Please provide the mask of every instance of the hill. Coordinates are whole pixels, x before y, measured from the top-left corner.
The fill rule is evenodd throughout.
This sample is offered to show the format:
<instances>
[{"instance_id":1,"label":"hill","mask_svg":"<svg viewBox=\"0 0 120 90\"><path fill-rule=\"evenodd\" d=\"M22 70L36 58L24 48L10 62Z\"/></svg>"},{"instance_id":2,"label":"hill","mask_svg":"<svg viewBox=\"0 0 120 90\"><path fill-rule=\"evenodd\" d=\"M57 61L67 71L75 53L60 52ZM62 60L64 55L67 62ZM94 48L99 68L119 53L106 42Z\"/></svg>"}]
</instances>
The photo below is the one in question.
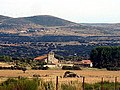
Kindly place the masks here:
<instances>
[{"instance_id":1,"label":"hill","mask_svg":"<svg viewBox=\"0 0 120 90\"><path fill-rule=\"evenodd\" d=\"M76 23L66 20L56 17L47 15L40 15L38 16L25 17L19 18L12 18L4 16L0 16L0 20L3 21L2 24L8 24L15 25L19 25L32 24L46 26L66 26L75 25L76 24L77 26L77 23Z\"/></svg>"},{"instance_id":2,"label":"hill","mask_svg":"<svg viewBox=\"0 0 120 90\"><path fill-rule=\"evenodd\" d=\"M39 15L39 16L25 17L23 19L30 21L35 24L37 24L45 26L67 26L75 24L78 24L67 20L66 20L56 17L48 15Z\"/></svg>"},{"instance_id":3,"label":"hill","mask_svg":"<svg viewBox=\"0 0 120 90\"><path fill-rule=\"evenodd\" d=\"M5 33L12 33L24 36L35 36L52 35L56 36L60 35L65 36L97 36L119 36L120 34L120 24L118 23L114 24L104 23L105 24L101 23L100 24L96 23L80 23L80 24L56 17L48 15L42 15L27 17L14 18L5 16L0 15L0 32Z\"/></svg>"},{"instance_id":4,"label":"hill","mask_svg":"<svg viewBox=\"0 0 120 90\"><path fill-rule=\"evenodd\" d=\"M6 16L0 15L0 22L1 22L7 19L10 19L12 17L8 17Z\"/></svg>"},{"instance_id":5,"label":"hill","mask_svg":"<svg viewBox=\"0 0 120 90\"><path fill-rule=\"evenodd\" d=\"M75 26L79 25L79 24L66 20L56 17L48 15L40 15L38 16L25 17L17 18L9 18L5 17L7 18L3 20L0 25L0 32L9 33L11 33L28 36L39 35L60 35L65 34L66 36L66 32L63 31L65 30L60 27L64 27ZM61 33L61 31L63 32L65 33ZM57 32L58 30L60 32ZM57 31L56 30L57 27ZM67 33L68 35L68 32Z\"/></svg>"},{"instance_id":6,"label":"hill","mask_svg":"<svg viewBox=\"0 0 120 90\"><path fill-rule=\"evenodd\" d=\"M11 19L7 19L3 21L3 24L7 24L16 25L23 25L32 23L32 22L19 18L9 18Z\"/></svg>"}]
</instances>

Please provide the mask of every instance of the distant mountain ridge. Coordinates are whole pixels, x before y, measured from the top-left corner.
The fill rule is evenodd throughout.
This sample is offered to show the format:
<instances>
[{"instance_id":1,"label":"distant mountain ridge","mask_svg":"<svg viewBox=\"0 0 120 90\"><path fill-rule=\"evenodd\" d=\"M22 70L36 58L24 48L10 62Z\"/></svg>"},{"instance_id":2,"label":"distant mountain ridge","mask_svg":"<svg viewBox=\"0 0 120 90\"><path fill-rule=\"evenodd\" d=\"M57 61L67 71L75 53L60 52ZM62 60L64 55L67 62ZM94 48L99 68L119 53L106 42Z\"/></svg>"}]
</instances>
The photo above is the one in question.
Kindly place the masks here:
<instances>
[{"instance_id":1,"label":"distant mountain ridge","mask_svg":"<svg viewBox=\"0 0 120 90\"><path fill-rule=\"evenodd\" d=\"M1 15L0 17L0 21L4 21L1 23L6 24L12 24L10 25L15 24L19 24L17 25L23 24L21 25L28 24L33 24L47 26L68 26L72 24L78 24L67 20L66 20L56 17L48 15L44 15L34 16L28 17L16 18L12 18L4 16Z\"/></svg>"},{"instance_id":2,"label":"distant mountain ridge","mask_svg":"<svg viewBox=\"0 0 120 90\"><path fill-rule=\"evenodd\" d=\"M81 25L77 23L76 23L63 19L53 16L47 15L41 15L35 16L25 17L15 18L4 16L1 15L0 18L1 22L0 20L0 32L7 33L12 33L22 35L29 35L27 36L32 35L30 36L36 35L34 36L39 35L57 35L62 34L66 35L66 32L62 33L61 32L62 29L60 28L62 27L77 26ZM56 30L57 27L57 30L60 30L58 33Z\"/></svg>"},{"instance_id":3,"label":"distant mountain ridge","mask_svg":"<svg viewBox=\"0 0 120 90\"><path fill-rule=\"evenodd\" d=\"M26 17L14 18L6 16L0 15L0 32L5 33L9 33L21 35L34 36L52 35L57 36L57 35L68 36L120 36L120 25L119 23L113 24L108 24L110 23L104 24L100 23L102 24L95 23L97 24L87 23L78 23L72 22L68 20L62 19L54 16L48 15L41 15Z\"/></svg>"},{"instance_id":4,"label":"distant mountain ridge","mask_svg":"<svg viewBox=\"0 0 120 90\"><path fill-rule=\"evenodd\" d=\"M39 15L39 16L25 17L23 19L33 22L33 23L45 26L68 26L72 24L78 24L67 20L66 20L56 17L48 15Z\"/></svg>"}]
</instances>

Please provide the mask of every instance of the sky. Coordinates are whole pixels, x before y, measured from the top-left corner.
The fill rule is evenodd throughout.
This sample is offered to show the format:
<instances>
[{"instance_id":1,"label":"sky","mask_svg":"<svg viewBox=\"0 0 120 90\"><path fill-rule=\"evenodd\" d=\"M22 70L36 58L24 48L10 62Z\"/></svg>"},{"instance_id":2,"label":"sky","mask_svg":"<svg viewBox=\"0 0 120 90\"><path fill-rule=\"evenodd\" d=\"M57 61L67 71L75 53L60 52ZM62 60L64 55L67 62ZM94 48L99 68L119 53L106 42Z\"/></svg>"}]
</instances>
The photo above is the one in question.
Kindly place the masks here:
<instances>
[{"instance_id":1,"label":"sky","mask_svg":"<svg viewBox=\"0 0 120 90\"><path fill-rule=\"evenodd\" d=\"M120 0L0 0L0 15L2 15L14 17L24 17L38 15L50 15L58 17L75 22L80 23L120 23Z\"/></svg>"}]
</instances>

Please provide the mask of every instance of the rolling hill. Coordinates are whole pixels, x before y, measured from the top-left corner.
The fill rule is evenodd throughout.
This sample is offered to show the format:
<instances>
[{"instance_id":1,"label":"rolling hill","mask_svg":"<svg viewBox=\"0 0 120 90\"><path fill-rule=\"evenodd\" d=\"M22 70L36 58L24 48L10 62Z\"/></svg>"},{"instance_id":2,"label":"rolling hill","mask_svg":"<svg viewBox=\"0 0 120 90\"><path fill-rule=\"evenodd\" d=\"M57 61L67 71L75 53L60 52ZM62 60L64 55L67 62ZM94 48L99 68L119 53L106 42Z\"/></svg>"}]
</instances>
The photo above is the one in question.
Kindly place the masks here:
<instances>
[{"instance_id":1,"label":"rolling hill","mask_svg":"<svg viewBox=\"0 0 120 90\"><path fill-rule=\"evenodd\" d=\"M47 26L64 26L75 25L76 24L77 26L77 23L76 23L66 20L56 17L48 15L41 15L37 16L26 17L18 18L12 18L4 16L0 16L0 21L4 21L1 23L5 24L18 25L33 24Z\"/></svg>"},{"instance_id":2,"label":"rolling hill","mask_svg":"<svg viewBox=\"0 0 120 90\"><path fill-rule=\"evenodd\" d=\"M25 17L15 18L11 18L4 16L0 16L2 22L0 24L0 32L11 33L16 33L22 35L24 35L22 34L29 36L27 35L42 35L51 34L53 35L57 27L58 27L58 29L58 30L62 28L59 28L60 27L64 27L75 26L79 25L79 24L66 20L56 17L48 15L40 15L38 16ZM44 29L44 32L40 32L42 28L43 31ZM37 30L37 34L36 33ZM61 32L60 34L62 34ZM46 30L48 31L45 31Z\"/></svg>"},{"instance_id":3,"label":"rolling hill","mask_svg":"<svg viewBox=\"0 0 120 90\"><path fill-rule=\"evenodd\" d=\"M0 15L0 22L2 23L4 20L12 18L10 17L5 16L1 15Z\"/></svg>"},{"instance_id":4,"label":"rolling hill","mask_svg":"<svg viewBox=\"0 0 120 90\"><path fill-rule=\"evenodd\" d=\"M56 17L48 15L39 15L39 16L25 17L23 19L30 21L35 24L37 24L45 26L67 26L75 24L78 24L67 20L66 20Z\"/></svg>"}]
</instances>

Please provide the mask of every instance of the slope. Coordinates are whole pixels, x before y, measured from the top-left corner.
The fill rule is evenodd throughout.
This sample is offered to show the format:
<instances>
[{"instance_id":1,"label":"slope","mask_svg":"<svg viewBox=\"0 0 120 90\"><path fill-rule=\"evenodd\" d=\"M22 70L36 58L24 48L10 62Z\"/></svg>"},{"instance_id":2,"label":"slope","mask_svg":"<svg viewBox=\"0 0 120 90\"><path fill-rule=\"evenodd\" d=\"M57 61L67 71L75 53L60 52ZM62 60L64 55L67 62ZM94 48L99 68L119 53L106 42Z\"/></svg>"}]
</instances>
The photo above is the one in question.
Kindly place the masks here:
<instances>
[{"instance_id":1,"label":"slope","mask_svg":"<svg viewBox=\"0 0 120 90\"><path fill-rule=\"evenodd\" d=\"M32 22L33 23L45 26L68 26L78 24L67 20L66 20L56 17L48 15L39 15L39 16L25 17L24 18L24 19Z\"/></svg>"}]
</instances>

